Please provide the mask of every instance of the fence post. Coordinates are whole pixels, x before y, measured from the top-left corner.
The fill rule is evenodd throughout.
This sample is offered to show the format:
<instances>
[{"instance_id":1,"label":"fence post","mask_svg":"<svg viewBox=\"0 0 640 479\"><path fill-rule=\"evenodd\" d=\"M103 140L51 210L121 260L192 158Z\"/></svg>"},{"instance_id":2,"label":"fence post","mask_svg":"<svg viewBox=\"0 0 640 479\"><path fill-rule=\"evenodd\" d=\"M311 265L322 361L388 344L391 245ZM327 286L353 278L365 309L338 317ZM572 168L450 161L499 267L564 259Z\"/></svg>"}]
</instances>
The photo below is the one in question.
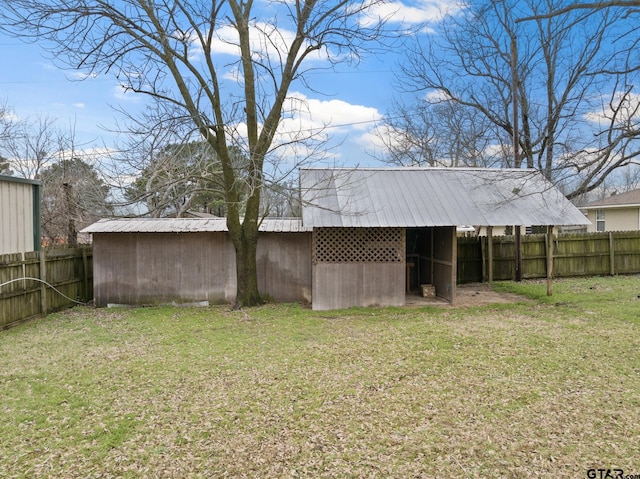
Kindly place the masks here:
<instances>
[{"instance_id":1,"label":"fence post","mask_svg":"<svg viewBox=\"0 0 640 479\"><path fill-rule=\"evenodd\" d=\"M550 225L547 227L546 244L546 249L547 277L547 296L552 296L553 292L553 282L552 278L553 272L553 232L554 226Z\"/></svg>"},{"instance_id":2,"label":"fence post","mask_svg":"<svg viewBox=\"0 0 640 479\"><path fill-rule=\"evenodd\" d=\"M523 263L522 258L522 249L521 228L518 224L514 226L515 242L515 281L519 282L523 279L522 271L522 267Z\"/></svg>"},{"instance_id":3,"label":"fence post","mask_svg":"<svg viewBox=\"0 0 640 479\"><path fill-rule=\"evenodd\" d=\"M488 263L488 282L491 283L493 282L493 272L494 274L493 267L493 226L487 226L487 245L488 251L487 249Z\"/></svg>"},{"instance_id":4,"label":"fence post","mask_svg":"<svg viewBox=\"0 0 640 479\"><path fill-rule=\"evenodd\" d=\"M609 233L609 245L610 267L610 274L611 276L615 275L615 257L614 240L613 233L611 230Z\"/></svg>"},{"instance_id":5,"label":"fence post","mask_svg":"<svg viewBox=\"0 0 640 479\"><path fill-rule=\"evenodd\" d=\"M40 274L39 274L41 282L40 284L41 290L41 314L46 317L47 311L47 288L45 283L46 279L46 259L45 250L43 249L39 251L40 267Z\"/></svg>"}]
</instances>

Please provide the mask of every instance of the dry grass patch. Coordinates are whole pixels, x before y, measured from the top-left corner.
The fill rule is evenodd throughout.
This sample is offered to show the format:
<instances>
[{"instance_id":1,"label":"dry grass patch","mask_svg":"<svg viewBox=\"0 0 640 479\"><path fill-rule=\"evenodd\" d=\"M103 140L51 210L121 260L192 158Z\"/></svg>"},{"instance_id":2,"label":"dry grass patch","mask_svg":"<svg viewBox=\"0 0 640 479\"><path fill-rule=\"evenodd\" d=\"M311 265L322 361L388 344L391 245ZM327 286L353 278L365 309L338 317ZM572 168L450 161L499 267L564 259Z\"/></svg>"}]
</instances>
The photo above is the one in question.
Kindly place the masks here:
<instances>
[{"instance_id":1,"label":"dry grass patch","mask_svg":"<svg viewBox=\"0 0 640 479\"><path fill-rule=\"evenodd\" d=\"M627 473L640 473L640 347L639 282L637 278L597 278L598 290L580 281L558 283L558 294L550 300L543 296L544 284L500 285L535 299L529 303L466 309L373 309L318 313L292 305L267 306L243 312L229 312L225 308L108 310L74 309L0 333L0 412L0 477L586 477L587 468L620 467Z\"/></svg>"}]
</instances>

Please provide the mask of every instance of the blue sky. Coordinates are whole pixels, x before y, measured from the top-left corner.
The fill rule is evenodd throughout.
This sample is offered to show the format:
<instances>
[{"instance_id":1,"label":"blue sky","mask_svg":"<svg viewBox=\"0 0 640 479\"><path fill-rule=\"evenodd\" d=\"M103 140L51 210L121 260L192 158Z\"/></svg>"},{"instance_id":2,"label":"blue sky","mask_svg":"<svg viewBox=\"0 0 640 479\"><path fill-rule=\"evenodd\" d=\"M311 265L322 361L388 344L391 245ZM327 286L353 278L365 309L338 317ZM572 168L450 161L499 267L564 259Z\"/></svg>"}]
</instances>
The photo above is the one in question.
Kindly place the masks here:
<instances>
[{"instance_id":1,"label":"blue sky","mask_svg":"<svg viewBox=\"0 0 640 479\"><path fill-rule=\"evenodd\" d=\"M117 107L132 113L142 110L146 97L138 94L124 93L114 75L101 75L85 78L86 73L58 68L38 43L26 43L0 34L0 49L2 61L0 72L0 102L10 106L17 118L30 118L45 117L56 120L57 128L75 130L76 150L116 146L125 139L111 132L124 118L111 107ZM282 121L279 141L286 143L286 132L317 130L329 124L327 131L333 138L320 146L328 148L330 161L340 165L379 166L372 156L381 141L372 133L389 111L396 92L394 72L403 58L403 49L398 47L380 57L366 56L361 63L352 67L341 64L336 72L329 70L326 58L310 58L312 64L323 69L311 71L307 78L314 89L306 89L300 82L293 84L289 92L292 102L306 105L307 112L300 109ZM391 0L377 13L388 17L391 26L413 28L420 25L428 43L437 39L437 26L445 14L460 14L465 4L438 0ZM214 54L221 65L230 66L235 50L229 28L222 27L214 46ZM594 103L602 96L602 107L598 110L583 112L584 118L592 123L608 120L605 116L609 85L601 86L604 90L595 92ZM232 86L227 92L238 92L238 82L233 86L233 67L220 71ZM266 42L262 37L266 58L273 53L274 43ZM282 20L277 33L286 38L288 33ZM294 157L290 150L282 148L284 158ZM634 105L640 101L640 96L633 96ZM238 131L242 132L242 124L234 124Z\"/></svg>"},{"instance_id":2,"label":"blue sky","mask_svg":"<svg viewBox=\"0 0 640 479\"><path fill-rule=\"evenodd\" d=\"M58 127L64 129L74 128L77 144L86 146L114 145L118 139L115 134L106 130L115 128L116 122L123 119L112 107L120 107L130 111L138 111L145 99L135 94L124 94L113 76L101 76L83 79L83 72L59 69L38 43L28 43L0 34L0 48L2 52L2 68L0 72L0 102L10 107L18 118L48 117L55 120ZM374 139L369 135L375 125L375 120L380 120L387 111L394 96L394 70L398 61L398 55L393 52L381 58L367 58L359 65L349 68L341 66L339 74L326 71L315 72L309 77L324 94L291 88L292 97L304 99L314 118L298 118L298 125L310 126L331 123L330 131L340 146L335 152L341 161L351 164L367 164L373 161L370 155ZM414 0L409 3L396 2L388 5L388 13L393 15L393 23L410 25L420 22L438 21L445 11L456 10L448 0Z\"/></svg>"},{"instance_id":3,"label":"blue sky","mask_svg":"<svg viewBox=\"0 0 640 479\"><path fill-rule=\"evenodd\" d=\"M77 143L85 146L114 145L117 139L115 134L106 130L114 128L120 115L111 107L115 106L134 112L141 108L145 98L131 93L124 94L114 77L106 75L82 79L84 73L60 69L37 43L27 43L0 34L0 48L3 66L0 70L0 102L10 107L18 118L48 117L56 120L57 126L63 129L74 128ZM310 78L323 94L294 87L290 90L291 96L306 101L310 113L297 119L297 126L310 127L331 123L330 131L339 147L334 152L340 161L349 164L372 164L371 154L376 140L370 134L376 123L388 110L394 96L394 72L399 58L396 51L379 58L368 57L356 67L350 68L341 65L339 73L323 72L312 73ZM394 23L412 25L422 22L437 22L446 11L456 11L459 7L445 0L414 0L411 4L391 3L386 7Z\"/></svg>"}]
</instances>

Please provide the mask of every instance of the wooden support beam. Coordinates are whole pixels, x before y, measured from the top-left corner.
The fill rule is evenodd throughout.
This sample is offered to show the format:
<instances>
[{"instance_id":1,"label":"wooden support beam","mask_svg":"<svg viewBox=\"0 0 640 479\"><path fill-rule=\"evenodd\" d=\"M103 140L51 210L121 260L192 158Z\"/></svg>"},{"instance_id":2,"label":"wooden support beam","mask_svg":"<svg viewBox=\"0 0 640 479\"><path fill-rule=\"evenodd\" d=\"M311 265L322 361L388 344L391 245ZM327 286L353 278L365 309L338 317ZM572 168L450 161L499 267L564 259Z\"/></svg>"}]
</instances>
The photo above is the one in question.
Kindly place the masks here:
<instances>
[{"instance_id":1,"label":"wooden support beam","mask_svg":"<svg viewBox=\"0 0 640 479\"><path fill-rule=\"evenodd\" d=\"M488 282L491 283L493 282L493 267L494 269L493 260L493 227L488 225L487 230L487 245L488 267Z\"/></svg>"},{"instance_id":2,"label":"wooden support beam","mask_svg":"<svg viewBox=\"0 0 640 479\"><path fill-rule=\"evenodd\" d=\"M515 281L522 281L522 255L521 232L521 227L518 225L514 226L515 244Z\"/></svg>"},{"instance_id":3,"label":"wooden support beam","mask_svg":"<svg viewBox=\"0 0 640 479\"><path fill-rule=\"evenodd\" d=\"M46 317L47 313L47 287L45 283L47 281L46 272L46 259L45 250L41 249L39 252L39 256L40 268L39 274L41 282L40 284L41 296L41 314Z\"/></svg>"},{"instance_id":4,"label":"wooden support beam","mask_svg":"<svg viewBox=\"0 0 640 479\"><path fill-rule=\"evenodd\" d=\"M610 259L609 257L610 267L610 274L611 276L615 275L615 246L613 232L609 232L609 253Z\"/></svg>"},{"instance_id":5,"label":"wooden support beam","mask_svg":"<svg viewBox=\"0 0 640 479\"><path fill-rule=\"evenodd\" d=\"M554 226L550 225L547 229L547 235L546 239L547 247L546 255L547 269L547 296L552 296L553 292L553 262L554 264L553 255L553 247L554 241L553 232Z\"/></svg>"}]
</instances>

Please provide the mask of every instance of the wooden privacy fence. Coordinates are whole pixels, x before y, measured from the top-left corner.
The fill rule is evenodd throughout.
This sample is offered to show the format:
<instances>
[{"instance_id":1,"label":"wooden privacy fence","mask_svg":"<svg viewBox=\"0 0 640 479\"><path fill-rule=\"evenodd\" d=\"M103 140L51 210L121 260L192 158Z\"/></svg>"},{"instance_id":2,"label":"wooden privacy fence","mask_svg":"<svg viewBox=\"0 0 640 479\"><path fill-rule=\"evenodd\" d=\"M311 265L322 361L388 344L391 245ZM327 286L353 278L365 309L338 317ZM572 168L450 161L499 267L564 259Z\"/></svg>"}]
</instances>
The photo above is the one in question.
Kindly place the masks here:
<instances>
[{"instance_id":1,"label":"wooden privacy fence","mask_svg":"<svg viewBox=\"0 0 640 479\"><path fill-rule=\"evenodd\" d=\"M62 249L51 249L35 252L0 255L0 330L21 321L44 315L49 312L72 306L78 302L87 302L93 298L92 252L90 248L66 248Z\"/></svg>"},{"instance_id":2,"label":"wooden privacy fence","mask_svg":"<svg viewBox=\"0 0 640 479\"><path fill-rule=\"evenodd\" d=\"M640 232L636 231L623 232L586 233L576 234L559 234L553 238L553 277L560 277L598 275L631 274L640 273ZM488 252L487 237L458 239L458 283L465 283L486 281L488 277ZM546 268L547 235L523 235L521 243L522 278L546 278ZM511 280L515 278L515 236L494 236L493 241L493 280Z\"/></svg>"}]
</instances>

